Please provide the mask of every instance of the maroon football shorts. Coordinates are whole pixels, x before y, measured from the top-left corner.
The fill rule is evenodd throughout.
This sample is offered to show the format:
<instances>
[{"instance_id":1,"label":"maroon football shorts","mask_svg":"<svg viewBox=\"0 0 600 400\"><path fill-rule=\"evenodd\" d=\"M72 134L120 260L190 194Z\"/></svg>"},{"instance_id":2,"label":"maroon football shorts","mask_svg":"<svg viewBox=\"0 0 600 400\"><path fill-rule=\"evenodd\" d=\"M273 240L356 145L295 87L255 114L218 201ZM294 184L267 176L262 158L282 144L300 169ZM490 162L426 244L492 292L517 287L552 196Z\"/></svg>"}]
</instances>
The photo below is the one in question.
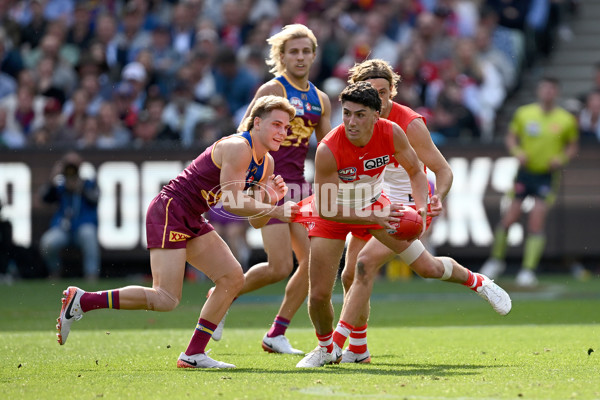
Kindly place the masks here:
<instances>
[{"instance_id":1,"label":"maroon football shorts","mask_svg":"<svg viewBox=\"0 0 600 400\"><path fill-rule=\"evenodd\" d=\"M200 214L189 212L183 203L176 198L171 197L161 192L153 199L148 208L146 219L147 248L181 249L186 247L188 240L204 235L214 230L213 226Z\"/></svg>"}]
</instances>

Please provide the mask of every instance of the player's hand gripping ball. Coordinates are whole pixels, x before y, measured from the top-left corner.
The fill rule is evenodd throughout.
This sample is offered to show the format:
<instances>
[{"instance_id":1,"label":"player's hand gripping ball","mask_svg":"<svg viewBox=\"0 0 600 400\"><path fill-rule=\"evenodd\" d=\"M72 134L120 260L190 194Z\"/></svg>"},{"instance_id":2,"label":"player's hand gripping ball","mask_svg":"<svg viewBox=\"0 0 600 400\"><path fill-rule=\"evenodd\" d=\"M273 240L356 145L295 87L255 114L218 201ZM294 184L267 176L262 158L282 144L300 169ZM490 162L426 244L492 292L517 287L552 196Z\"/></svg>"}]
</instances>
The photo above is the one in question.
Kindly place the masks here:
<instances>
[{"instance_id":1,"label":"player's hand gripping ball","mask_svg":"<svg viewBox=\"0 0 600 400\"><path fill-rule=\"evenodd\" d=\"M422 216L412 207L405 207L402 211L404 215L401 217L399 222L393 222L389 223L396 229L392 230L387 228L387 233L399 240L412 240L416 238L421 234L423 226Z\"/></svg>"}]
</instances>

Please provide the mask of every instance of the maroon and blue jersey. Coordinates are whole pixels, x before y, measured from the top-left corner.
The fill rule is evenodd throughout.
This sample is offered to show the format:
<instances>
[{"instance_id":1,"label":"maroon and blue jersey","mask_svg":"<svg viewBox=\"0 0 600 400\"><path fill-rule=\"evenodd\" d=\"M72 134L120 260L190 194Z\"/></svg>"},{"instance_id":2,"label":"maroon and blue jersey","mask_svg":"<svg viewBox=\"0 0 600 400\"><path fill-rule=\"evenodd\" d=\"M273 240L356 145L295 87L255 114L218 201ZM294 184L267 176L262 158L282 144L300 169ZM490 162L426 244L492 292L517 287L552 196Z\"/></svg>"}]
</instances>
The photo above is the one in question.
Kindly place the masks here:
<instances>
[{"instance_id":1,"label":"maroon and blue jersey","mask_svg":"<svg viewBox=\"0 0 600 400\"><path fill-rule=\"evenodd\" d=\"M252 135L247 131L222 138L209 147L175 178L162 188L162 192L171 197L177 198L187 205L190 212L199 215L207 211L218 202L222 194L222 189L220 179L221 166L217 164L213 157L213 151L217 143L232 137L241 137L247 140L252 150L252 159L247 170L244 189L248 189L265 178L268 159L265 155L261 161L257 160L254 150Z\"/></svg>"},{"instance_id":2,"label":"maroon and blue jersey","mask_svg":"<svg viewBox=\"0 0 600 400\"><path fill-rule=\"evenodd\" d=\"M305 180L304 175L304 164L308 151L310 138L320 120L323 110L323 105L321 99L315 86L310 81L308 89L300 89L289 82L284 74L273 79L282 86L284 95L294 107L296 111L296 116L290 123L287 137L278 150L271 153L275 161L274 174L281 175L286 182L301 182Z\"/></svg>"}]
</instances>

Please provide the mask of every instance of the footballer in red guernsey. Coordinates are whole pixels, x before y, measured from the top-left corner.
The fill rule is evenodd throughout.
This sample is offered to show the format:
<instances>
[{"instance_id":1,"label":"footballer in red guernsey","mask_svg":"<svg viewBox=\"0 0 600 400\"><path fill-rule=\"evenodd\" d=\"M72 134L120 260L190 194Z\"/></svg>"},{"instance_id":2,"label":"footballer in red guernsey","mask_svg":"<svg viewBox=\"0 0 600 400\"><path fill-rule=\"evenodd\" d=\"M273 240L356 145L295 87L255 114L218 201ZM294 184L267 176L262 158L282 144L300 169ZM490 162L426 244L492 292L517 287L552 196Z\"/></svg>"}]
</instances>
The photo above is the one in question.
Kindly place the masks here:
<instances>
[{"instance_id":1,"label":"footballer in red guernsey","mask_svg":"<svg viewBox=\"0 0 600 400\"><path fill-rule=\"evenodd\" d=\"M309 314L316 332L318 346L296 365L300 368L312 368L342 361L342 347L347 337L357 326L348 321L342 319L334 334L333 325L334 312L331 299L341 256L345 246L345 238L331 237L331 230L318 228L333 223L350 225L347 233L361 224L365 225L374 224L390 229L390 222L398 222L402 216L403 206L397 203L376 212L363 208L380 193L378 168L389 154L389 148L384 152L369 142L380 139L387 144L386 136L377 136L377 125L391 126L393 157L406 171L410 179L413 196L417 210L425 220L428 183L421 165L403 130L395 123L380 120L381 102L378 91L368 82L357 82L346 87L340 95L343 112L343 131L347 141L339 138L332 149L324 142L318 146L315 163L315 206L320 218L312 222L309 277ZM397 239L387 233L384 228L367 230L373 237L395 252L407 258L415 257L409 264L416 273L425 278L435 278L464 284L475 290L490 303L497 312L504 315L510 311L511 305L509 295L489 279L471 272L448 257L435 257L419 248L411 248L411 242ZM344 299L343 310L362 311L370 296L373 276L367 275L359 260L356 267L362 280L355 279ZM356 168L357 179L351 181L363 185L347 186L343 179L355 179L348 176L352 168ZM356 157L354 162L346 161L351 153ZM368 153L371 147L376 154Z\"/></svg>"}]
</instances>

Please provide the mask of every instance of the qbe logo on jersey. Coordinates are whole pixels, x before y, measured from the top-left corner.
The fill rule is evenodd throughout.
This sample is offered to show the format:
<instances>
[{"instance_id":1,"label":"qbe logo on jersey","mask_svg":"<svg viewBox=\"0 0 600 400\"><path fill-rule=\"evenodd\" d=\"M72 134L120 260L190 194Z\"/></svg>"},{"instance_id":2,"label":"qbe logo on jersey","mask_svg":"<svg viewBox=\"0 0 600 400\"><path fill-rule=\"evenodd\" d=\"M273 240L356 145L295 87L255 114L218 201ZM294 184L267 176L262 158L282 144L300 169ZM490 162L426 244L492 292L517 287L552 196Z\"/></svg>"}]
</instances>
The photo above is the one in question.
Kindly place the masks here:
<instances>
[{"instance_id":1,"label":"qbe logo on jersey","mask_svg":"<svg viewBox=\"0 0 600 400\"><path fill-rule=\"evenodd\" d=\"M363 162L363 166L365 171L379 168L386 165L390 163L390 158L389 154L384 156L366 160Z\"/></svg>"}]
</instances>

